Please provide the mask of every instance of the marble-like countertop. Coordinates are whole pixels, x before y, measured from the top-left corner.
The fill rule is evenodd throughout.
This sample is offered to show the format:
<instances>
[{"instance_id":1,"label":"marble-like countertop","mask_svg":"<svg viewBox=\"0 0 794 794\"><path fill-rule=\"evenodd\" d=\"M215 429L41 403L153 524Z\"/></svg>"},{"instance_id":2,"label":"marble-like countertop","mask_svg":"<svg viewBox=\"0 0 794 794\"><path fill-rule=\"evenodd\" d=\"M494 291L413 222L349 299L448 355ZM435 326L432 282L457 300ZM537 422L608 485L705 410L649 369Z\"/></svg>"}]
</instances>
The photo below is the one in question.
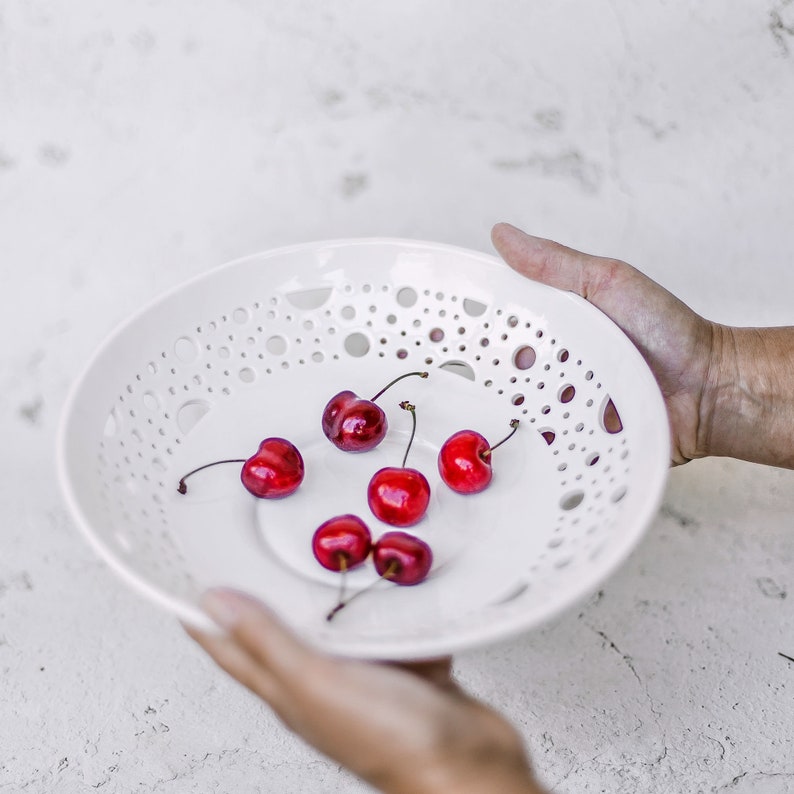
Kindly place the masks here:
<instances>
[{"instance_id":1,"label":"marble-like countertop","mask_svg":"<svg viewBox=\"0 0 794 794\"><path fill-rule=\"evenodd\" d=\"M794 2L779 0L698 8L656 0L568 0L558 3L402 3L147 2L6 0L0 8L0 264L4 292L0 320L2 551L0 565L0 792L359 792L367 788L290 736L252 697L216 669L169 618L123 586L77 536L56 486L53 447L59 415L70 382L112 327L155 295L226 260L282 244L340 237L383 235L430 239L488 251L490 224L502 219L585 250L629 260L713 320L744 325L789 324L793 314L792 213L794 98ZM457 675L472 691L507 714L523 731L540 776L556 792L718 792L776 794L794 791L792 691L794 676L792 619L794 473L726 460L704 460L672 471L662 508L635 554L587 603L539 631L457 658Z\"/></svg>"}]
</instances>

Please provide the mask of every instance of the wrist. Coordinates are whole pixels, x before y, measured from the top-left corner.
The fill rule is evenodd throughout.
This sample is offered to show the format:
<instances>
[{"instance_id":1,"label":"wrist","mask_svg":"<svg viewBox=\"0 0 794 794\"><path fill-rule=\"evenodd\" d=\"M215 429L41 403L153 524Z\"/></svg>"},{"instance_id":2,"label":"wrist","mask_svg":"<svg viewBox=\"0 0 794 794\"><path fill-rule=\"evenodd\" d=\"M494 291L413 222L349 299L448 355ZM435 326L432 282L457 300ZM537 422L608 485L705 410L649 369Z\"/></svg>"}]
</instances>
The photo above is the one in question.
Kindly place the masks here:
<instances>
[{"instance_id":1,"label":"wrist","mask_svg":"<svg viewBox=\"0 0 794 794\"><path fill-rule=\"evenodd\" d=\"M712 324L712 359L701 403L701 417L697 446L705 455L726 456L771 465L794 468L794 371L790 368L794 349L794 328L738 328Z\"/></svg>"}]
</instances>

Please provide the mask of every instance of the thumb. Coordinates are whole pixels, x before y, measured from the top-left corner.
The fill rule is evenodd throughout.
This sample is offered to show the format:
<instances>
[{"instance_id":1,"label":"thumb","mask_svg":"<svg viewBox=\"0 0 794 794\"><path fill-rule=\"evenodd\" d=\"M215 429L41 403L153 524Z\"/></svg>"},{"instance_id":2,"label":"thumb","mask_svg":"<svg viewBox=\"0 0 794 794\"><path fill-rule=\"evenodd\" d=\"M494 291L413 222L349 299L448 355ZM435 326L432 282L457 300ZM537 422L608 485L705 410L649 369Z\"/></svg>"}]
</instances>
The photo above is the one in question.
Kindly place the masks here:
<instances>
[{"instance_id":1,"label":"thumb","mask_svg":"<svg viewBox=\"0 0 794 794\"><path fill-rule=\"evenodd\" d=\"M278 679L289 679L312 654L311 650L263 604L249 595L233 589L220 587L210 590L204 594L201 600L201 606L217 624L227 632L229 637L265 670Z\"/></svg>"},{"instance_id":2,"label":"thumb","mask_svg":"<svg viewBox=\"0 0 794 794\"><path fill-rule=\"evenodd\" d=\"M493 228L491 234L493 244L506 263L518 272L529 278L559 289L575 292L585 299L598 288L610 271L609 264L614 261L590 256L547 239L531 236L507 223L498 223Z\"/></svg>"}]
</instances>

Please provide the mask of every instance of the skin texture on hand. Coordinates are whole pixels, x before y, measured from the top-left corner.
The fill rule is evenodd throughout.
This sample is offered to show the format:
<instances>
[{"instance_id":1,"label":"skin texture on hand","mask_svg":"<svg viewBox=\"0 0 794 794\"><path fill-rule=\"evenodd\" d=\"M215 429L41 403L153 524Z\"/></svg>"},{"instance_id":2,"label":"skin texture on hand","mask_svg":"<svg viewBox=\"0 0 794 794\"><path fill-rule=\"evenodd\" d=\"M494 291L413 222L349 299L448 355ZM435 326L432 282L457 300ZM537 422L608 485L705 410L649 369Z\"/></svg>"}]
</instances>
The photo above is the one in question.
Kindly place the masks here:
<instances>
[{"instance_id":1,"label":"skin texture on hand","mask_svg":"<svg viewBox=\"0 0 794 794\"><path fill-rule=\"evenodd\" d=\"M497 224L492 231L492 240L499 253L512 268L529 278L563 290L573 291L600 309L624 331L647 361L656 378L666 403L671 429L673 463L678 464L708 454L708 419L704 388L708 382L714 347L714 327L669 292L634 268L621 261L587 255L551 241L530 236L508 224Z\"/></svg>"},{"instance_id":2,"label":"skin texture on hand","mask_svg":"<svg viewBox=\"0 0 794 794\"><path fill-rule=\"evenodd\" d=\"M445 659L401 665L336 658L318 653L301 641L258 601L236 591L221 589L208 592L203 602L204 609L227 633L223 636L209 635L185 626L189 635L227 672L267 702L284 724L311 744L387 794L543 794L532 779L521 738L512 726L495 712L464 693L450 678L450 659Z\"/></svg>"},{"instance_id":3,"label":"skin texture on hand","mask_svg":"<svg viewBox=\"0 0 794 794\"><path fill-rule=\"evenodd\" d=\"M728 456L763 464L794 469L794 348L794 327L762 328L721 327L719 366L713 367L710 388L712 411L710 454Z\"/></svg>"},{"instance_id":4,"label":"skin texture on hand","mask_svg":"<svg viewBox=\"0 0 794 794\"><path fill-rule=\"evenodd\" d=\"M647 361L658 382L668 410L674 465L709 455L728 456L759 463L794 468L794 334L794 328L734 328L707 321L658 284L628 264L612 259L590 256L545 239L533 237L504 222L493 227L492 236L495 247L510 266L527 277L582 296L609 316L628 336Z\"/></svg>"}]
</instances>

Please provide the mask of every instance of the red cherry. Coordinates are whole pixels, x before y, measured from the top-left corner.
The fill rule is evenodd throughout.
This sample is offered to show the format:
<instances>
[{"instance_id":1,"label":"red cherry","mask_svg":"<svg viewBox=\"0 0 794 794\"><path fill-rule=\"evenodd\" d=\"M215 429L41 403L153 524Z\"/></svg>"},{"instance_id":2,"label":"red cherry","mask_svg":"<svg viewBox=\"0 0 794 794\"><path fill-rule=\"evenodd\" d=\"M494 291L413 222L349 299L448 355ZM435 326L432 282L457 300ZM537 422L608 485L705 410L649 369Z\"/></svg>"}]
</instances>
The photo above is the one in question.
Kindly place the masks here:
<instances>
[{"instance_id":1,"label":"red cherry","mask_svg":"<svg viewBox=\"0 0 794 794\"><path fill-rule=\"evenodd\" d=\"M428 372L411 372L403 375L390 382L370 400L362 399L350 390L340 392L330 399L324 408L321 421L322 430L328 439L341 450L352 452L362 452L370 450L379 444L385 436L388 427L388 423L384 412L375 402L387 389L403 378L415 375L424 378L428 376Z\"/></svg>"},{"instance_id":2,"label":"red cherry","mask_svg":"<svg viewBox=\"0 0 794 794\"><path fill-rule=\"evenodd\" d=\"M376 472L370 480L367 493L368 504L374 515L380 520L390 525L403 527L410 526L418 522L426 512L430 497L430 486L424 475L414 468L385 467Z\"/></svg>"},{"instance_id":3,"label":"red cherry","mask_svg":"<svg viewBox=\"0 0 794 794\"><path fill-rule=\"evenodd\" d=\"M471 430L462 430L457 432L444 442L438 454L438 467L442 480L453 490L459 493L475 493L484 490L492 479L492 469L489 455L484 457L483 453L490 448L488 442L481 434Z\"/></svg>"},{"instance_id":4,"label":"red cherry","mask_svg":"<svg viewBox=\"0 0 794 794\"><path fill-rule=\"evenodd\" d=\"M415 406L404 400L399 406L411 413L413 422L412 431L401 467L388 467L378 470L372 477L368 485L367 498L370 509L379 520L394 526L409 526L418 522L426 512L430 497L430 486L424 475L418 470L404 467L415 435L416 425Z\"/></svg>"},{"instance_id":5,"label":"red cherry","mask_svg":"<svg viewBox=\"0 0 794 794\"><path fill-rule=\"evenodd\" d=\"M319 526L312 537L312 550L319 563L324 567L333 571L343 571L348 570L362 563L370 553L372 544L370 530L360 517L350 514L345 514L329 519Z\"/></svg>"},{"instance_id":6,"label":"red cherry","mask_svg":"<svg viewBox=\"0 0 794 794\"><path fill-rule=\"evenodd\" d=\"M455 433L444 442L438 454L438 467L441 478L453 491L463 494L479 493L489 485L492 479L492 452L514 434L520 421L515 419L510 422L511 433L497 444L491 447L486 439L480 434L472 430L462 430Z\"/></svg>"},{"instance_id":7,"label":"red cherry","mask_svg":"<svg viewBox=\"0 0 794 794\"><path fill-rule=\"evenodd\" d=\"M344 514L330 519L319 526L312 539L312 547L315 557L321 565L330 570L341 573L337 603L325 617L330 622L336 613L343 609L354 596L346 600L346 576L349 569L361 564L368 556L372 547L371 534L366 524L358 517L352 514Z\"/></svg>"},{"instance_id":8,"label":"red cherry","mask_svg":"<svg viewBox=\"0 0 794 794\"><path fill-rule=\"evenodd\" d=\"M353 392L343 391L333 397L324 410L322 418L322 429L328 439L341 450L351 452L365 452L377 446L385 436L388 424L384 411L374 402L357 397Z\"/></svg>"},{"instance_id":9,"label":"red cherry","mask_svg":"<svg viewBox=\"0 0 794 794\"><path fill-rule=\"evenodd\" d=\"M292 443L285 439L277 437L269 437L261 442L256 453L248 459L238 459L218 461L198 467L181 478L178 485L178 491L184 495L187 491L186 479L197 472L215 465L230 463L242 463L241 480L245 488L256 497L273 499L287 496L296 490L304 478L304 463L299 451Z\"/></svg>"},{"instance_id":10,"label":"red cherry","mask_svg":"<svg viewBox=\"0 0 794 794\"><path fill-rule=\"evenodd\" d=\"M245 461L241 473L241 481L248 491L260 498L281 498L294 492L303 480L304 474L304 462L297 448L288 440L276 437L264 439L260 444L257 453Z\"/></svg>"},{"instance_id":11,"label":"red cherry","mask_svg":"<svg viewBox=\"0 0 794 794\"><path fill-rule=\"evenodd\" d=\"M374 545L373 560L376 570L380 576L398 584L410 586L420 583L427 577L433 563L433 555L429 545L419 538L404 532L395 531L384 533Z\"/></svg>"}]
</instances>

